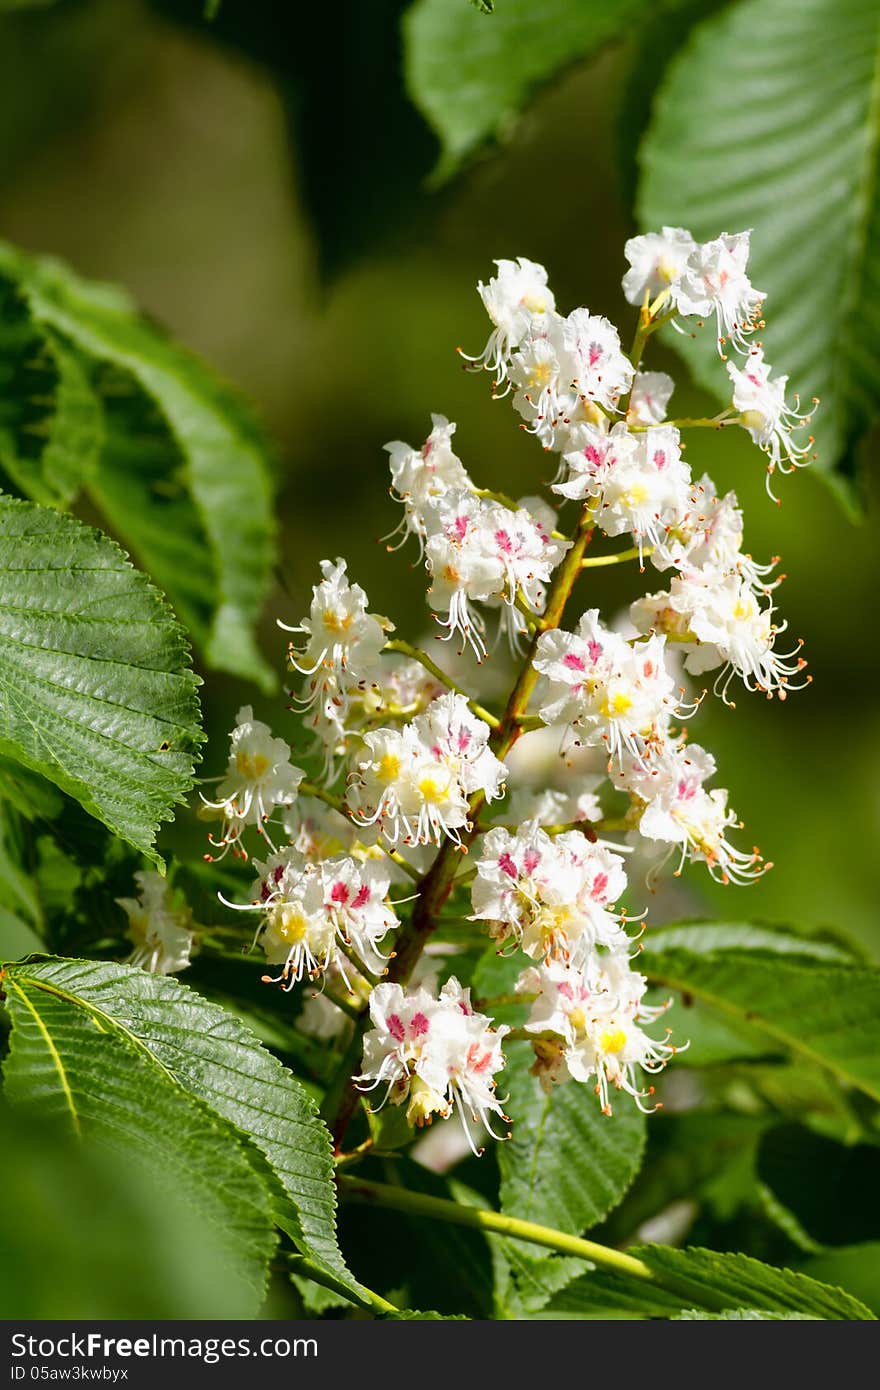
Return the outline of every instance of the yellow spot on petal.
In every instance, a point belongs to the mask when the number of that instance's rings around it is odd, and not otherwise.
[[[377,776],[382,782],[389,783],[394,781],[398,778],[401,767],[401,762],[399,757],[395,754],[390,752],[384,754],[379,761],[377,772]]]
[[[241,749],[236,755],[235,762],[236,770],[245,778],[252,781],[258,781],[272,766],[271,760],[263,754],[253,754]]]

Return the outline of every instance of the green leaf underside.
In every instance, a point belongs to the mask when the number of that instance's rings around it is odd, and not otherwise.
[[[361,1288],[346,1267],[336,1242],[335,1219],[336,1202],[329,1133],[317,1113],[317,1106],[293,1075],[230,1013],[170,977],[157,976],[125,966],[102,962],[50,960],[11,968],[8,975],[44,997],[50,990],[62,993],[67,1008],[117,1033],[146,1055],[185,1093],[203,1102],[225,1122],[246,1133],[267,1160],[283,1188],[285,1199],[277,1208],[274,1217],[304,1253],[347,1285],[359,1301]]]
[[[266,443],[242,402],[193,356],[170,342],[138,313],[123,292],[81,280],[59,262],[26,257],[7,245],[0,245],[0,270],[20,285],[35,323],[69,341],[88,357],[110,365],[133,380],[155,405],[184,461],[183,476],[209,547],[211,583],[217,597],[205,651],[209,664],[258,681],[269,691],[277,681],[256,648],[252,631],[266,596],[274,553]],[[145,535],[134,536],[135,513],[127,509],[129,540],[134,549],[155,547],[153,512],[145,517]],[[173,601],[180,583],[186,607],[188,578],[180,574],[168,588]],[[196,551],[190,562],[194,568],[203,558]]]
[[[16,487],[35,500],[48,505],[68,505],[96,465],[102,437],[101,411],[77,355],[56,334],[41,331],[32,321],[24,298],[13,283],[0,277],[0,466]]]
[[[275,1246],[270,1194],[250,1158],[243,1135],[177,1084],[159,1059],[105,1015],[89,1012],[76,998],[49,990],[33,973],[45,967],[18,966],[4,972],[3,985],[13,1028],[3,1076],[8,1101],[32,1114],[65,1122],[75,1131],[111,1150],[120,1163],[141,1166],[199,1213],[215,1235],[232,1270],[251,1290],[249,1314],[255,1314],[264,1295],[268,1264]],[[226,1275],[226,1262],[217,1277]]]
[[[544,1316],[596,1317],[629,1315],[668,1318],[703,1305],[708,1294],[722,1306],[717,1311],[793,1315],[822,1320],[874,1320],[869,1308],[842,1290],[820,1283],[801,1274],[768,1265],[742,1254],[731,1254],[693,1248],[683,1250],[665,1246],[632,1247],[628,1252],[648,1265],[657,1275],[678,1285],[678,1295],[651,1284],[638,1284],[609,1272],[595,1270],[575,1280],[553,1297],[543,1312]]]
[[[851,475],[853,450],[880,408],[880,206],[877,171],[880,154],[880,11],[873,0],[745,0],[699,27],[681,57],[671,67],[659,97],[654,122],[643,145],[639,216],[646,231],[667,224],[688,226],[699,239],[753,227],[751,271],[753,283],[767,293],[766,328],[760,335],[776,371],[787,373],[803,402],[822,397],[812,423],[820,469]],[[672,335],[700,383],[729,396],[729,383],[715,352],[709,326],[695,341]]]
[[[32,503],[0,497],[0,753],[41,774],[74,797],[119,836],[150,856],[157,827],[190,787],[200,737],[197,679],[189,668],[185,638],[160,595],[111,540],[89,527]]]
[[[133,551],[142,567],[172,600],[176,611],[200,649],[205,650],[210,640],[216,591],[212,554],[197,508],[185,485],[185,461],[156,406],[130,379],[110,369],[102,376],[106,436],[97,469],[89,484],[89,493],[116,535]]]
[[[487,139],[502,133],[536,90],[563,67],[587,55],[625,30],[627,24],[645,8],[645,0],[547,0],[537,6],[533,0],[507,0],[487,22],[467,7],[444,0],[418,0],[403,18],[406,82],[412,100],[440,137],[443,152],[433,178],[446,178]]]
[[[772,1048],[824,1067],[841,1080],[880,1101],[880,971],[864,965],[819,957],[810,948],[821,943],[801,942],[782,933],[767,935],[765,949],[734,946],[736,928],[725,927],[724,948],[712,949],[711,927],[681,928],[651,937],[639,964],[653,984],[679,992],[730,1021],[747,1036],[763,1039]],[[671,1017],[686,1031],[687,1012],[676,1008]],[[743,927],[743,941],[755,940],[754,928]],[[785,944],[770,948],[770,935],[778,935]]]

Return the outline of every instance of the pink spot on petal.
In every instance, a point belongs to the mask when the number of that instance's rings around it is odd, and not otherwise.
[[[563,659],[563,665],[569,669],[581,671],[585,671],[585,664],[583,660],[574,653],[566,653]]]
[[[425,1014],[420,1011],[414,1014],[410,1022],[410,1032],[413,1037],[420,1037],[425,1035],[429,1030],[429,1021]]]
[[[387,1021],[387,1025],[389,1033],[399,1042],[403,1042],[405,1035],[405,1031],[404,1026],[400,1018],[397,1014],[388,1015]]]
[[[498,863],[499,867],[505,874],[514,879],[519,875],[514,861],[509,853],[505,851],[499,856]]]

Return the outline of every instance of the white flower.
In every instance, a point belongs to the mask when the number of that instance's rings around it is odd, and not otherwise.
[[[569,355],[571,375],[575,391],[582,400],[595,402],[608,412],[615,412],[620,395],[630,390],[634,374],[632,366],[622,350],[618,331],[607,318],[590,314],[584,307],[573,311],[563,321],[561,327],[563,345]]]
[[[624,956],[613,955],[591,960],[584,970],[556,960],[525,971],[517,986],[522,992],[537,995],[525,1026],[527,1031],[540,1035],[535,1041],[536,1071],[546,1089],[569,1077],[581,1083],[593,1083],[604,1114],[611,1115],[610,1087],[629,1093],[643,1112],[658,1108],[644,1103],[654,1092],[653,1086],[642,1087],[638,1072],[658,1073],[679,1048],[649,1039],[640,1025],[657,1017],[663,1008],[648,1008],[641,1003],[646,983],[643,976],[631,970]]]
[[[333,964],[346,976],[338,946],[351,947],[368,971],[381,972],[387,959],[378,947],[384,935],[399,923],[387,900],[389,876],[377,862],[360,863],[345,855],[317,862],[307,862],[294,848],[286,847],[260,866],[261,875],[254,889],[255,902],[247,909],[260,911],[264,919],[258,931],[258,940],[270,964],[282,966],[281,975],[265,978],[289,991],[306,973],[312,979]]]
[[[546,723],[566,722],[573,726],[578,736],[587,744],[605,743],[611,756],[618,757],[626,748],[637,758],[648,744],[661,735],[670,717],[681,713],[673,694],[674,683],[664,660],[665,638],[654,636],[646,641],[632,644],[600,624],[597,608],[584,613],[574,634],[555,629],[542,634],[538,641],[534,667],[546,677],[549,697],[538,711]]]
[[[706,863],[712,877],[723,883],[747,883],[755,880],[770,866],[763,862],[757,848],[748,853],[737,849],[726,840],[726,832],[730,827],[741,828],[741,823],[727,804],[728,791],[721,789],[706,791],[703,784],[716,773],[715,759],[701,747],[679,740],[659,746],[642,762],[625,758],[621,767],[614,775],[615,782],[633,797],[638,813],[638,829],[642,836],[680,849],[678,874],[685,860]]]
[[[785,631],[786,623],[774,623],[774,607],[769,601],[762,607],[748,576],[736,573],[723,575],[710,568],[674,576],[668,591],[649,596],[632,605],[631,615],[638,628],[650,628],[674,637],[686,649],[685,668],[694,675],[722,667],[714,689],[726,701],[731,680],[738,674],[749,691],[756,690],[785,699],[788,692],[809,684],[809,676],[792,685],[792,678],[801,674],[807,663],[800,656],[801,643],[783,654],[775,650],[776,637]]]
[[[367,612],[367,596],[361,586],[348,581],[346,560],[338,558],[335,563],[325,560],[321,562],[322,582],[314,587],[310,615],[294,628],[279,622],[284,631],[305,633],[309,641],[303,649],[290,655],[291,665],[301,673],[311,676],[318,672],[333,678],[333,684],[341,690],[371,675],[390,626],[387,620]],[[318,696],[322,684],[313,682],[309,703]]]
[[[504,568],[504,587],[496,597],[505,604],[508,630],[512,648],[517,651],[516,636],[522,629],[514,607],[519,595],[536,614],[543,612],[546,594],[545,585],[549,582],[554,570],[570,547],[572,542],[554,539],[551,534],[556,524],[556,514],[540,499],[523,499],[523,504],[515,512],[496,503],[489,508],[487,517],[495,550]]]
[[[436,1113],[445,1118],[457,1107],[471,1147],[477,1153],[465,1113],[495,1136],[491,1128],[491,1115],[506,1119],[495,1091],[494,1075],[504,1066],[502,1039],[509,1030],[503,1025],[493,1028],[490,1018],[473,1010],[468,989],[463,989],[455,977],[451,977],[436,999],[423,987],[407,992],[398,984],[379,984],[370,997],[370,1016],[374,1027],[365,1034],[362,1070],[357,1082],[363,1092],[385,1087],[379,1108],[389,1099],[393,1105],[407,1103],[407,1120],[415,1125],[430,1123]]]
[[[608,908],[622,895],[627,883],[621,859],[603,846],[593,844],[576,830],[552,838],[533,820],[512,833],[502,827],[494,827],[483,840],[472,890],[473,919],[487,921],[492,935],[501,942],[511,937],[529,955],[537,959],[555,957],[583,959],[595,946],[624,951],[629,942],[617,916]]]
[[[640,445],[639,437],[629,432],[623,422],[616,422],[607,433],[600,428],[585,423],[579,425],[568,442],[577,446],[562,456],[567,469],[566,478],[551,485],[553,491],[569,499],[582,500],[601,497],[606,482],[618,464],[626,464],[638,456]]]
[[[727,362],[727,369],[733,383],[733,404],[740,413],[742,425],[747,429],[753,440],[769,457],[768,475],[778,467],[784,473],[808,464],[813,438],[798,446],[791,437],[792,430],[810,423],[811,416],[787,405],[785,395],[788,376],[773,378],[761,348],[756,346],[750,352],[742,369],[732,362]]]
[[[445,835],[460,844],[462,830],[470,827],[468,798],[479,790],[490,801],[502,794],[506,769],[488,747],[489,727],[470,712],[466,697],[450,693],[432,702],[425,711],[402,730],[383,728],[364,734],[367,756],[358,759],[349,783],[348,798],[352,816],[359,825],[377,825],[388,843],[440,844]]]
[[[479,281],[478,292],[494,326],[483,352],[477,358],[466,358],[477,367],[495,373],[496,384],[501,384],[506,377],[508,360],[512,352],[522,341],[534,323],[555,310],[555,299],[547,283],[547,273],[543,266],[520,256],[515,260],[501,259],[494,262],[499,272],[485,284]]]
[[[389,452],[393,494],[404,504],[405,516],[400,528],[404,541],[408,534],[425,535],[424,508],[430,502],[445,495],[450,489],[465,490],[473,488],[467,473],[451,446],[451,438],[457,427],[440,414],[432,414],[432,431],[419,450],[401,441],[393,441],[383,446]]]
[[[128,917],[127,935],[135,945],[128,962],[155,974],[172,974],[187,968],[194,950],[194,936],[191,926],[192,914],[180,895],[174,895],[166,879],[153,870],[136,871],[134,877],[138,887],[138,898],[119,898],[115,900]]]
[[[664,227],[661,233],[650,233],[629,239],[625,244],[624,253],[630,267],[623,278],[622,284],[625,297],[630,304],[641,305],[647,295],[650,300],[677,282],[696,243],[691,233],[682,228]]]
[[[525,421],[530,432],[535,434],[547,448],[554,447],[556,430],[562,418],[569,416],[576,405],[577,398],[571,388],[571,371],[568,357],[561,340],[561,318],[553,314],[546,324],[542,324],[537,332],[527,336],[511,359],[508,369],[509,380],[514,388],[513,405]]]
[[[677,311],[685,317],[716,318],[719,344],[719,352],[727,340],[744,353],[749,350],[746,335],[757,327],[764,293],[752,287],[746,272],[750,246],[750,230],[733,235],[724,234],[713,240],[696,246],[689,256],[686,266],[671,288],[672,297]]]
[[[719,499],[713,482],[706,474],[692,485],[682,514],[656,546],[651,558],[654,566],[661,571],[674,566],[686,573],[711,567],[720,573],[736,572],[747,558],[741,555],[743,536],[743,519],[736,495],[732,490]]]
[[[284,740],[274,737],[266,724],[253,718],[252,707],[244,706],[238,712],[236,726],[231,733],[229,758],[226,776],[220,780],[217,800],[212,801],[202,795],[203,807],[200,813],[204,816],[222,816],[223,824],[220,839],[210,841],[224,850],[231,845],[239,852],[241,836],[246,826],[252,825],[265,836],[265,824],[276,807],[292,806],[305,773],[290,762],[291,750]]]
[[[430,530],[425,549],[426,562],[432,581],[429,591],[429,603],[438,612],[447,611],[446,621],[437,620],[447,629],[447,641],[457,632],[472,648],[478,660],[482,660],[487,650],[483,636],[485,625],[481,615],[470,608],[474,600],[486,600],[504,590],[505,569],[494,542],[483,501],[467,491],[447,494],[433,509],[428,522]]]
[[[495,756],[488,745],[490,731],[486,723],[471,712],[466,696],[449,692],[431,702],[426,711],[412,723],[420,740],[453,771],[468,795],[480,790],[490,802],[503,794],[507,768]]]
[[[486,654],[483,617],[469,605],[475,601],[501,601],[508,607],[510,636],[520,626],[513,610],[520,594],[537,613],[543,608],[545,584],[569,545],[552,539],[541,522],[523,507],[513,511],[498,503],[485,501],[469,493],[453,492],[437,502],[427,515],[429,533],[425,548],[426,563],[432,578],[428,601],[436,611],[446,611],[446,618],[437,620],[447,631],[446,641],[458,632],[481,661]]]
[[[681,456],[679,432],[674,426],[662,425],[648,428],[638,437],[638,447],[621,458],[606,472],[600,494],[600,504],[595,513],[596,524],[609,536],[630,532],[637,543],[641,554],[646,542],[653,546],[660,545],[669,530],[679,524],[687,509],[691,487],[690,470]]]
[[[673,379],[664,372],[637,372],[634,379],[627,412],[627,424],[648,426],[661,424],[665,419],[667,407],[674,389]]]

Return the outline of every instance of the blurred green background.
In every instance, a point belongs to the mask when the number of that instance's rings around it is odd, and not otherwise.
[[[136,0],[71,0],[0,17],[0,235],[27,249],[60,255],[84,275],[125,284],[148,312],[250,394],[277,444],[280,572],[263,630],[264,648],[283,669],[284,643],[273,619],[299,620],[322,557],[344,554],[373,603],[410,636],[424,629],[423,578],[409,550],[388,558],[375,540],[397,522],[387,495],[385,440],[425,438],[431,410],[458,420],[458,450],[475,479],[513,494],[533,492],[553,468],[504,403],[491,403],[488,378],[463,374],[454,348],[480,349],[488,330],[474,287],[496,257],[523,254],[546,263],[562,310],[583,304],[616,320],[628,338],[633,315],[619,291],[624,239],[632,233],[632,155],[617,135],[622,112],[633,103],[634,48],[628,41],[566,71],[530,108],[504,149],[494,150],[441,193],[420,192],[397,200],[370,181],[393,110],[379,80],[362,101],[345,87],[360,36],[344,29],[354,14],[286,17],[269,66],[223,40],[247,14],[271,17],[272,6],[227,3],[227,29],[204,26],[198,5],[149,6]],[[880,727],[874,690],[879,668],[871,621],[878,572],[872,497],[866,524],[852,525],[819,479],[805,472],[779,483],[779,508],[765,494],[763,459],[745,437],[694,436],[689,455],[694,472],[709,471],[721,489],[735,487],[745,508],[747,546],[760,560],[779,553],[788,576],[779,598],[793,635],[804,637],[814,683],[784,705],[741,693],[734,711],[707,700],[692,735],[716,753],[732,802],[775,869],[750,889],[717,889],[699,869],[656,906],[651,919],[682,913],[842,927],[880,956],[873,862],[880,821]],[[223,736],[239,703],[249,701],[289,739],[296,733],[282,699],[255,699],[253,689],[211,674],[204,692],[207,722],[214,739],[205,772],[220,770]],[[585,580],[579,597],[613,612],[639,593],[640,576],[634,571]],[[677,375],[676,415],[714,410],[672,354],[658,348],[651,363]],[[311,126],[323,135],[307,160],[291,146],[289,117],[311,67],[305,102]],[[299,87],[275,79],[299,24]],[[315,237],[314,208],[331,217],[337,273],[326,276],[328,238]],[[412,143],[423,173],[432,163],[431,137],[415,128]]]

